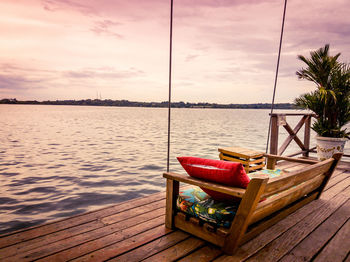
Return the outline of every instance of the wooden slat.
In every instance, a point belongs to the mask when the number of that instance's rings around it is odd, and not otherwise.
[[[166,199],[162,199],[162,200],[143,205],[138,207],[134,208],[112,215],[100,218],[101,219],[97,219],[102,222],[105,226],[113,224],[127,220],[137,216],[143,215],[146,220],[152,213],[149,212],[153,212],[155,218],[155,214],[159,214],[159,209],[164,208],[166,203]],[[130,223],[128,224],[131,226],[134,224]]]
[[[348,196],[341,194],[338,196],[337,201],[332,200],[328,202],[310,215],[305,218],[297,224],[282,235],[267,245],[255,255],[248,260],[255,261],[264,261],[264,258],[268,258],[272,261],[276,261],[280,259],[293,249],[301,241],[316,228],[336,210],[347,201],[350,195],[350,188],[346,190]]]
[[[283,161],[282,163],[278,163],[278,167],[280,168],[285,165],[288,165],[292,163],[311,164],[315,164],[319,162],[320,161],[315,160],[300,158],[294,158],[287,156],[281,156],[269,154],[265,154],[263,155],[267,158],[266,162],[267,164],[266,165],[267,169],[275,169],[275,164],[276,166],[277,161]]]
[[[100,217],[111,215],[140,206],[144,205],[144,204],[153,202],[161,199],[165,199],[165,192],[161,192],[150,196],[151,197],[146,198],[140,198],[119,204],[83,214],[77,215],[72,217],[38,226],[33,227],[14,232],[0,236],[0,248],[15,244],[21,242],[41,236],[45,235],[75,226],[90,222],[95,220]]]
[[[263,163],[259,165],[250,166],[247,168],[251,171],[254,171],[255,170],[264,168],[265,164],[266,163]]]
[[[287,170],[291,168],[298,167],[296,166],[303,167],[307,165],[307,164],[300,163],[294,162],[285,161],[281,161],[280,163],[279,161],[277,168],[283,170]]]
[[[258,203],[260,199],[261,195],[264,191],[268,178],[260,178],[262,179],[253,178],[250,182],[247,189],[246,193],[240,204],[236,214],[230,228],[228,237],[226,237],[223,248],[223,251],[228,254],[232,254],[236,249],[240,243],[243,236],[248,226],[249,222]]]
[[[206,262],[211,261],[220,255],[222,252],[219,248],[210,244],[207,244],[207,245],[194,252],[179,260],[177,261],[180,262]]]
[[[315,259],[314,261],[317,262],[328,262],[343,261],[345,262],[350,261],[350,220],[348,220],[344,226],[340,229],[332,240],[327,245]]]
[[[225,160],[234,162],[238,162],[243,164],[246,165],[253,164],[264,163],[265,161],[263,157],[262,157],[259,159],[251,159],[253,160],[247,159],[243,160],[241,159],[235,158],[231,156],[225,155],[222,152],[221,154],[220,152],[219,157],[221,160]]]
[[[326,201],[331,198],[334,197],[335,194],[337,194],[337,190],[342,189],[340,190],[345,190],[346,188],[350,186],[350,176],[339,183],[337,183],[331,187],[326,190],[328,191],[324,191],[324,192],[320,197],[320,199],[326,200]]]
[[[26,252],[20,253],[14,257],[10,257],[8,261],[21,260],[29,261],[41,258],[45,255],[49,261],[58,261],[70,259],[86,254],[100,248],[119,242],[126,238],[130,237],[164,224],[165,215],[163,215],[146,221],[141,217],[138,224],[131,219],[123,221],[125,229],[120,229],[120,226],[116,225],[113,227],[109,226],[93,231],[88,232],[43,246]],[[131,227],[127,226],[128,222],[129,222],[135,225]],[[165,213],[163,207],[159,212]]]
[[[194,224],[195,225],[199,226],[200,224],[200,220],[199,219],[194,217],[190,217],[189,220],[189,222]],[[185,216],[186,218],[186,215]]]
[[[325,173],[326,177],[323,182],[320,188],[318,197],[320,197],[323,191],[327,184],[334,172],[334,171],[339,163],[342,156],[342,153],[337,153],[333,155],[334,162],[332,164],[329,170]]]
[[[226,148],[219,148],[218,151],[224,154],[229,155],[230,155],[242,158],[258,158],[264,155],[262,154],[264,153],[253,150],[245,148],[237,147],[230,147]]]
[[[166,184],[166,211],[165,226],[168,228],[173,229],[174,225],[173,217],[175,213],[177,196],[179,195],[179,182],[171,179],[167,179]]]
[[[303,153],[304,158],[309,156],[310,145],[310,141],[311,121],[311,116],[307,116],[306,120],[305,120],[304,137],[304,141],[305,151],[307,152]]]
[[[165,173],[164,172],[163,177],[174,180],[182,182],[189,184],[206,188],[217,191],[223,193],[230,194],[230,195],[242,198],[246,190],[245,189],[226,186],[219,184],[214,183],[212,182],[208,182],[185,175],[183,175],[175,173]]]
[[[121,230],[133,226],[141,221],[145,221],[160,215],[164,215],[165,199],[133,209],[100,219],[85,224],[70,228],[64,230],[40,237],[26,241],[1,249],[0,255],[0,259],[29,251],[33,251],[37,248],[47,246],[52,243],[60,241],[69,237],[71,238],[87,232],[96,233],[96,238],[101,236],[102,232],[110,233],[110,230]],[[86,237],[87,241],[91,237]],[[109,227],[105,226],[112,225]],[[105,227],[105,229],[101,228]]]
[[[305,205],[316,199],[317,195],[317,191],[309,196],[298,202],[294,204],[289,207],[287,207],[280,212],[269,219],[265,221],[263,221],[257,225],[244,235],[243,240],[242,238],[242,243],[245,243],[262,232],[268,229],[276,223],[289,215]]]
[[[339,175],[347,171],[340,169],[337,168],[334,172],[331,178],[332,179],[333,179]]]
[[[324,173],[330,168],[334,160],[335,159],[329,159],[324,161],[305,168],[300,171],[296,171],[279,177],[273,178],[269,180],[264,193],[262,197],[266,197],[278,193],[291,187],[299,184],[314,177]]]
[[[189,223],[178,215],[176,215],[175,218],[175,227],[190,233],[199,237],[214,244],[219,246],[223,246],[224,242],[225,239],[214,232],[209,231],[204,227],[193,223]]]
[[[324,222],[314,231],[310,234],[287,254],[281,261],[283,262],[306,261],[310,261],[314,255],[318,253],[337,232],[350,217],[350,203],[349,199],[346,203],[337,210]],[[347,252],[350,251],[350,234],[347,239],[343,234],[342,240],[349,243],[348,247]],[[339,252],[338,247],[336,252],[332,252],[334,261],[342,261],[342,259],[336,259],[333,255],[342,253],[343,257],[345,252]],[[325,260],[319,260],[322,261],[327,261]],[[340,247],[341,245],[337,246]]]
[[[166,228],[164,224],[157,227],[151,229],[142,233],[135,235],[131,237],[126,237],[121,241],[110,245],[106,245],[102,248],[80,257],[72,260],[73,261],[81,261],[79,262],[86,261],[102,261],[110,259],[115,257],[121,254],[148,243],[166,235],[173,231],[167,228]],[[48,260],[51,261],[56,261],[54,260]]]
[[[192,252],[198,248],[204,246],[205,242],[204,241],[194,237],[185,240],[169,248],[142,261],[146,262],[163,261],[174,261]]]
[[[320,175],[310,180],[288,190],[282,192],[263,201],[258,204],[257,208],[254,213],[250,222],[252,224],[263,218],[292,203],[303,196],[317,189],[322,183],[324,179],[325,175]]]
[[[274,168],[275,170],[276,164],[277,162],[275,158],[267,158],[266,164],[266,168],[269,169],[273,170]]]
[[[190,237],[188,234],[182,231],[175,231],[152,241],[128,252],[109,260],[110,262],[115,261],[121,262],[126,261],[124,262],[135,261],[140,261],[143,259],[147,258],[156,254]]]
[[[279,131],[278,120],[278,116],[276,115],[271,115],[270,121],[271,121],[271,130],[270,149],[270,153],[276,155],[278,154],[278,137]],[[270,166],[269,169],[274,169],[274,166]],[[272,163],[268,161],[268,164]]]
[[[282,169],[283,171],[284,172],[289,173],[300,170],[308,166],[309,165],[305,164],[297,163],[296,165],[287,167],[288,168],[284,168]]]
[[[289,134],[282,146],[280,148],[278,152],[278,155],[282,155],[292,140],[294,139],[295,141],[302,150],[304,150],[306,149],[304,145],[301,141],[297,136],[297,134],[305,122],[306,118],[306,116],[304,116],[298,123],[294,129],[293,130],[287,122],[286,122],[284,126],[284,127],[287,131]]]
[[[350,177],[350,173],[349,172],[341,171],[337,171],[339,172],[335,172],[328,184],[326,186],[324,190],[326,190],[331,187],[338,183],[339,183],[345,180],[345,179]],[[336,174],[338,173],[339,175]]]
[[[289,166],[286,168],[279,169],[283,172],[282,173],[281,175],[286,176],[286,174],[290,174],[296,171],[298,171],[304,168],[305,168],[305,164],[297,164],[293,166]]]
[[[283,172],[288,173],[292,172],[293,171],[298,170],[306,166],[308,164],[299,163],[295,162],[283,161],[281,162],[279,162],[277,168],[282,170]],[[267,166],[266,168],[268,168]]]
[[[289,157],[294,157],[302,154],[303,156],[307,153],[309,153],[309,151],[305,150],[301,150],[293,153],[291,153],[285,156]]]
[[[279,160],[283,160],[291,162],[299,163],[310,164],[314,164],[319,163],[319,161],[310,159],[299,158],[295,158],[283,156],[281,156],[270,154],[264,154],[265,157],[274,159]]]

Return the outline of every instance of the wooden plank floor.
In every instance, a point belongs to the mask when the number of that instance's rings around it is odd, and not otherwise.
[[[165,193],[161,192],[144,198],[136,199],[92,212],[51,223],[0,236],[0,261],[141,261],[270,261],[345,261],[350,262],[350,164],[343,162],[336,171],[321,198],[308,204],[290,215],[239,248],[234,256],[226,256],[216,247],[179,230],[174,231],[164,228],[165,210]],[[281,163],[278,167],[291,171],[301,165]]]

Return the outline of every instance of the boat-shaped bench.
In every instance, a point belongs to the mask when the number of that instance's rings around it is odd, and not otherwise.
[[[221,247],[226,254],[233,254],[237,247],[248,241],[268,228],[272,225],[313,200],[319,198],[323,190],[327,184],[343,154],[337,153],[331,158],[320,162],[313,160],[294,158],[265,154],[267,161],[267,168],[273,169],[277,160],[281,160],[294,162],[308,164],[300,169],[274,178],[270,178],[266,175],[257,175],[252,177],[246,189],[227,186],[195,178],[185,175],[174,173],[164,173],[163,176],[167,179],[166,186],[166,218],[165,223],[166,227],[172,229],[177,228],[196,236]],[[176,203],[179,193],[179,182],[201,187],[223,193],[228,194],[240,199],[238,209],[229,228],[220,227],[216,227],[208,223],[177,210]]]

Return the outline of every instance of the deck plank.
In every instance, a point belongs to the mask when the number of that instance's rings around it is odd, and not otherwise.
[[[47,257],[46,261],[63,261],[66,259],[73,259],[87,254],[95,251],[98,249],[102,249],[107,246],[114,245],[122,242],[126,239],[134,237],[149,231],[164,224],[164,214],[149,220],[144,221],[131,227],[113,232],[100,238],[94,238],[94,240],[86,242],[83,236],[83,241],[78,245],[69,245],[69,248],[59,252]],[[133,222],[129,220],[124,223]],[[77,242],[72,242],[75,244]],[[164,211],[164,209],[161,210]]]
[[[289,252],[301,241],[311,232],[317,227],[326,219],[336,210],[348,200],[350,195],[350,190],[347,191],[349,195],[347,196],[340,194],[328,201],[323,206],[316,210],[311,214],[291,228],[279,237],[267,245],[261,250],[256,254],[246,261],[263,261],[265,257],[269,257],[269,261],[277,261]]]
[[[96,238],[100,237],[104,234],[109,234],[117,230],[121,230],[140,222],[155,217],[155,216],[164,214],[165,201],[164,199],[159,201],[136,208],[131,209],[111,216],[106,217],[84,224],[73,227],[33,239],[1,249],[0,259],[11,256],[28,251],[32,252],[38,248],[49,245],[55,242],[62,243],[68,239],[76,241],[75,244],[79,243],[76,237],[83,234],[87,241],[91,239],[91,235]]]
[[[70,238],[65,239],[24,252],[19,253],[17,256],[8,258],[10,259],[30,260],[39,259],[44,255],[49,257],[52,261],[56,261],[63,257],[68,258],[74,258],[92,251],[99,248],[115,243],[124,239],[138,234],[155,227],[163,224],[164,216],[164,208],[163,208],[158,212],[163,214],[163,215],[148,220],[144,220],[145,218],[141,216],[135,217],[134,221],[131,219],[123,221],[119,223],[108,226],[92,231],[87,232]],[[129,223],[134,224],[134,226],[129,227]],[[152,218],[154,214],[147,214]]]
[[[329,262],[348,261],[344,259],[349,259],[350,255],[350,220],[348,220],[346,224],[339,230],[335,236],[330,242],[320,253],[315,259],[314,261],[317,262]]]
[[[178,259],[189,254],[198,248],[203,246],[207,243],[203,240],[199,239],[195,237],[191,237],[169,248],[150,257],[142,261],[145,261],[143,262],[166,261],[173,261]]]
[[[190,237],[190,235],[182,231],[176,231],[161,237],[142,246],[108,260],[109,261],[119,261],[117,262],[139,261],[154,255]]]
[[[86,213],[75,216],[58,221],[46,224],[25,229],[11,233],[0,236],[0,248],[1,248],[21,242],[55,232],[75,226],[90,222],[99,218],[104,217],[115,214],[127,210],[149,203],[157,201],[163,198],[165,199],[165,195],[163,191],[150,196],[146,198],[140,198],[125,202],[112,206],[107,207],[99,210]]]
[[[325,190],[342,181],[345,180],[350,177],[350,172],[347,172],[339,170],[340,171],[336,170],[339,172],[335,172],[335,173],[327,184],[325,188]]]
[[[278,168],[280,168],[285,172],[291,172],[296,171],[304,167],[306,167],[310,165],[299,163],[294,163],[294,165],[290,165],[282,166],[283,167],[278,166]]]
[[[350,251],[347,256],[343,261],[344,262],[350,262]]]
[[[192,261],[201,262],[206,262],[211,261],[223,253],[219,248],[208,243],[207,245],[199,249],[185,257],[177,261],[182,262],[194,262]]]
[[[164,223],[157,227],[151,229],[140,234],[132,236],[133,237],[126,238],[122,241],[109,245],[90,253],[80,257],[72,260],[73,261],[102,261],[107,260],[113,258],[130,250],[136,248],[161,237],[172,232],[172,230],[165,228]],[[165,215],[162,220],[165,221]],[[52,261],[51,259],[46,261]]]
[[[80,225],[60,231],[47,235],[36,238],[13,245],[1,249],[0,256],[0,260],[8,257],[15,256],[19,254],[24,253],[49,244],[65,239],[69,237],[75,236],[85,232],[93,230],[97,228],[100,228],[104,226],[100,221],[93,221],[88,223]]]
[[[296,246],[285,256],[279,261],[283,262],[306,261],[310,261],[314,255],[318,253],[337,232],[350,217],[350,202],[349,200],[342,206],[325,221],[314,231],[310,234],[302,241]],[[336,261],[343,261],[341,260],[333,260]],[[350,237],[348,241],[350,241]]]
[[[282,169],[290,168],[295,166],[299,166],[303,165],[303,164],[296,162],[283,161],[279,161],[276,167],[280,169],[284,168]]]

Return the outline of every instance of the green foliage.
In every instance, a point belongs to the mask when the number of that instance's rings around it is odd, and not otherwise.
[[[329,44],[324,47],[310,53],[310,59],[300,55],[297,57],[308,66],[296,72],[299,79],[305,79],[314,82],[318,88],[315,91],[302,95],[295,99],[294,103],[299,108],[311,110],[317,115],[317,119],[311,128],[320,136],[333,137],[345,137],[349,138],[350,133],[346,129],[342,129],[350,120],[350,67],[347,63],[342,63],[337,60],[341,54],[339,53],[334,56],[329,56]]]

